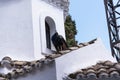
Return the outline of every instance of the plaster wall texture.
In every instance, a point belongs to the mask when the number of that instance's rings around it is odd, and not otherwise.
[[[115,62],[117,61],[114,59],[113,58],[111,55],[111,53],[107,51],[102,42],[100,39],[96,39],[98,40],[96,42],[92,44],[79,49],[71,52],[60,57],[56,59],[56,68],[57,76],[57,80],[62,80],[62,78],[71,73],[75,72],[79,70],[90,66],[97,63],[99,61],[104,61],[109,60]]]
[[[30,0],[0,0],[0,59],[1,59],[5,56],[9,56],[13,59],[24,60],[30,60],[34,59],[34,55],[33,52],[34,54],[33,39],[33,34],[32,19]]]

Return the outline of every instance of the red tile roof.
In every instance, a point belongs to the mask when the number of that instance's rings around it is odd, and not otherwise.
[[[96,80],[97,80],[101,79],[102,80],[101,78],[110,78],[108,79],[104,79],[107,80],[111,80],[112,77],[112,80],[115,80],[116,76],[118,78],[119,76],[119,79],[117,80],[120,80],[120,63],[116,63],[109,61],[104,61],[102,62],[98,62],[97,64],[90,67],[85,68],[73,73],[69,74],[66,78],[65,80],[69,80],[76,79],[74,80],[86,79],[86,80],[90,78],[92,78],[92,79],[93,80],[93,78],[96,78]]]

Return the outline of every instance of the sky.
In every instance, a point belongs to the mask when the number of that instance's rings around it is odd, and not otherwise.
[[[87,42],[93,39],[97,38],[101,38],[101,39],[103,42],[107,50],[108,49],[110,52],[109,40],[108,29],[107,24],[105,11],[104,4],[103,0],[70,0],[70,3],[69,12],[72,17],[73,20],[75,20],[77,29],[78,32],[76,36],[76,40],[80,43],[85,42]]]

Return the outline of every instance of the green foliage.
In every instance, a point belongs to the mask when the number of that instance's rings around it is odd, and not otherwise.
[[[66,18],[65,25],[65,26],[66,39],[68,46],[71,46],[69,47],[77,45],[77,41],[75,40],[75,36],[77,33],[75,20],[74,22],[69,14]]]

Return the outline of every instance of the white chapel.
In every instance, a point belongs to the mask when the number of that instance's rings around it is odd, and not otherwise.
[[[51,40],[52,35],[57,31],[57,32],[65,38],[64,22],[69,10],[69,0],[0,0],[0,60],[1,58],[0,65],[0,80],[66,80],[63,78],[67,76],[67,75],[76,71],[79,69],[81,69],[96,63],[97,61],[102,60],[114,60],[111,56],[110,52],[106,50],[102,42],[99,38],[88,42],[82,43],[77,46],[71,47],[67,50],[61,51],[57,54],[56,51]]]

